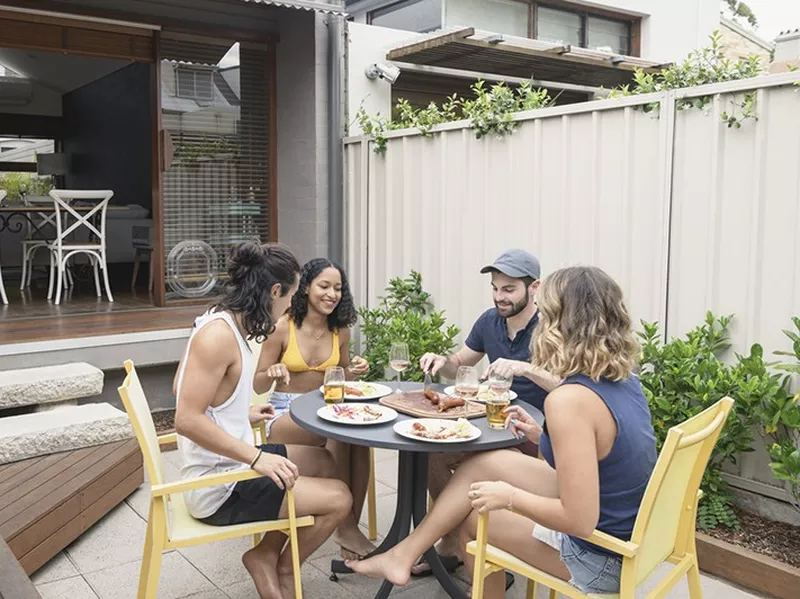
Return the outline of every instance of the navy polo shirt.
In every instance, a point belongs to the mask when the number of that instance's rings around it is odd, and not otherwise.
[[[524,328],[518,331],[514,339],[509,339],[506,319],[500,316],[494,307],[483,313],[475,323],[465,343],[473,351],[486,354],[491,363],[501,358],[519,361],[530,362],[531,356],[530,346],[533,331],[538,321],[538,314],[535,314]],[[543,411],[544,402],[547,392],[526,377],[515,377],[511,387],[518,395],[520,399],[529,403]]]

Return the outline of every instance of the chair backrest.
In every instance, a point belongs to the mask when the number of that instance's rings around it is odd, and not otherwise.
[[[51,236],[54,230],[49,227],[55,228],[56,211],[48,213],[37,213],[29,214],[26,220],[27,235],[40,234],[45,238],[46,234],[44,230],[46,227]],[[23,205],[31,207],[40,206],[47,206],[48,208],[53,206],[53,199],[49,196],[37,196],[23,195]]]
[[[709,459],[734,402],[731,398],[725,397],[702,412],[669,430],[665,441],[644,495],[631,538],[640,547],[636,557],[623,563],[623,577],[634,576],[637,585],[669,556],[675,554],[682,556],[693,546],[698,490]]]
[[[163,462],[156,431],[148,403],[132,360],[126,360],[124,364],[127,374],[123,383],[118,389],[121,398],[132,425],[143,455],[149,478],[152,485],[164,483]]]
[[[115,192],[109,190],[63,190],[53,189],[49,193],[54,202],[56,217],[55,221],[57,232],[55,244],[59,246],[63,244],[67,236],[82,228],[88,230],[90,234],[100,239],[99,244],[106,245],[106,219],[108,205]],[[93,208],[87,211],[78,212],[70,204],[76,200],[86,200],[96,202]],[[96,214],[100,214],[100,228],[98,229],[93,220]],[[61,214],[66,218],[73,217],[74,221],[68,227]]]
[[[7,191],[5,190],[0,189],[0,205],[2,205],[3,201],[5,198],[7,194]]]

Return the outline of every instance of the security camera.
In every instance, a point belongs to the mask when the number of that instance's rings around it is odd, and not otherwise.
[[[392,84],[397,80],[401,72],[399,67],[392,64],[384,63],[374,63],[367,67],[365,71],[366,78],[373,80],[378,78],[383,79]]]

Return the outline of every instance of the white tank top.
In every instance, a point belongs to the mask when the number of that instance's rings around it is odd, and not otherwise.
[[[185,370],[193,338],[205,325],[216,320],[224,320],[233,331],[239,346],[241,358],[241,374],[237,385],[231,396],[221,405],[207,408],[206,415],[218,426],[230,435],[250,445],[254,445],[254,437],[249,418],[249,409],[251,401],[254,372],[254,358],[249,346],[240,333],[230,313],[226,312],[207,312],[195,320],[195,325],[188,342],[187,349],[178,377],[177,390],[179,399]],[[189,439],[179,435],[177,443],[181,459],[181,478],[189,478],[235,470],[248,468],[248,465],[210,451],[198,445]],[[189,491],[183,495],[189,511],[196,518],[203,518],[213,515],[229,497],[236,483]]]

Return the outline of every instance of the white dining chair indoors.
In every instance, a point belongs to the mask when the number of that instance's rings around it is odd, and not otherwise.
[[[26,236],[22,243],[23,254],[22,267],[22,273],[20,281],[20,291],[30,287],[32,276],[35,256],[39,249],[47,250],[54,239],[56,232],[55,219],[57,213],[53,212],[29,213],[26,223]],[[32,207],[47,205],[48,209],[53,206],[53,199],[48,196],[23,196],[23,204]],[[68,267],[65,271],[64,285],[69,288],[74,284],[71,271]]]
[[[54,281],[63,282],[67,261],[76,254],[88,255],[93,267],[97,296],[102,297],[98,269],[102,269],[105,290],[108,301],[113,302],[107,270],[106,221],[108,205],[114,194],[112,190],[62,190],[56,189],[49,192],[54,201],[55,209],[56,238],[49,246],[51,256],[48,300],[53,297]],[[72,204],[76,201],[84,201],[97,202],[90,210],[78,212]],[[84,241],[69,241],[68,238],[73,232],[88,231],[88,239]],[[57,284],[55,288],[55,305],[60,304],[62,284]],[[99,229],[96,221],[99,217]]]
[[[2,275],[2,267],[0,264],[0,299],[4,305],[8,304],[7,296],[5,290]],[[7,194],[7,190],[0,190],[0,206],[1,206]]]

